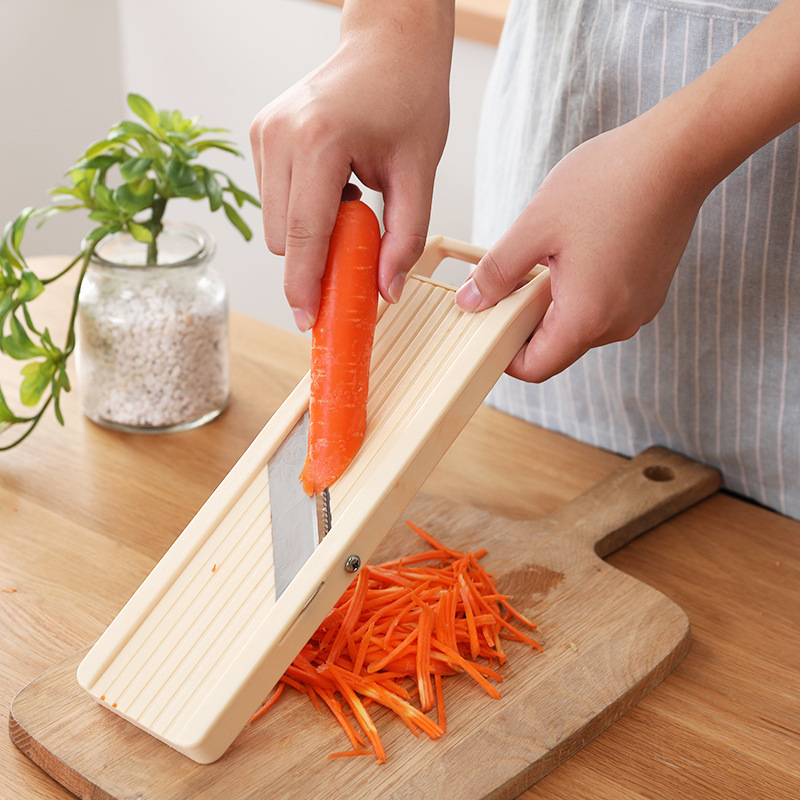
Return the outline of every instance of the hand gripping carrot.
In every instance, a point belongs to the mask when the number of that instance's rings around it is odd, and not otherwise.
[[[341,202],[331,238],[325,272],[322,280],[320,310],[312,331],[312,348],[308,451],[301,478],[305,492],[310,495],[318,494],[339,478],[359,450],[365,434],[369,373],[378,304],[378,258],[380,246],[380,230],[378,220],[370,208],[360,200]]]

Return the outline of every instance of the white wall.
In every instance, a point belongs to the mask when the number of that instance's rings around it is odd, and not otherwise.
[[[118,47],[117,3],[101,0],[0,0],[3,37],[0,53],[0,228],[27,206],[47,206],[52,200],[48,192],[60,182],[64,171],[76,161],[91,142],[101,137],[123,113],[121,70]],[[25,240],[27,254],[77,252],[87,228],[83,219],[54,219],[37,232],[31,225]]]
[[[2,220],[10,219],[23,205],[47,203],[46,191],[88,143],[104,134],[125,113],[124,96],[129,90],[144,94],[158,107],[178,108],[188,115],[200,114],[206,124],[227,127],[247,158],[220,157],[215,164],[255,195],[256,189],[248,142],[249,123],[259,109],[331,54],[338,43],[339,9],[311,0],[79,0],[1,0],[6,43],[12,43],[15,52],[0,48],[4,76],[14,75],[13,81],[3,80],[3,109],[13,111],[17,127],[0,126],[0,174],[13,176],[2,193]],[[495,48],[465,40],[457,40],[451,82],[451,133],[438,173],[430,231],[469,240],[478,109]],[[256,234],[247,244],[220,213],[210,216],[205,205],[180,200],[179,216],[207,227],[219,240],[216,264],[229,286],[232,308],[295,330],[282,293],[282,259],[270,254],[263,243],[258,209],[246,208],[244,214]],[[49,241],[41,252],[64,249]],[[16,63],[33,64],[33,70],[16,68]],[[9,9],[13,28],[5,25]],[[12,30],[23,30],[21,36],[7,34]]]

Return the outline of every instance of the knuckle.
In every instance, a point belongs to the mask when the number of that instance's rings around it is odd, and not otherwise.
[[[303,151],[311,153],[318,151],[330,142],[337,128],[332,119],[323,111],[315,107],[304,109],[296,115],[292,135],[297,147]]]
[[[270,116],[265,108],[256,115],[250,124],[249,129],[249,136],[252,147],[264,142],[268,137],[268,133],[270,129]]]
[[[425,234],[413,233],[408,233],[409,268],[415,264],[422,254],[425,248],[427,240],[427,236]]]
[[[482,283],[489,289],[494,291],[501,290],[507,286],[508,281],[503,267],[490,251],[485,254],[481,260],[480,264]]]
[[[288,222],[285,237],[285,242],[287,247],[298,248],[305,248],[318,242],[319,237],[307,224],[300,220],[296,220]]]
[[[261,138],[262,125],[258,116],[251,122],[249,129],[249,139],[252,147],[255,148]]]

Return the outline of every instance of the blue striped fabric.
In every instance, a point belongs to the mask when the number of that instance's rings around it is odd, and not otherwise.
[[[506,412],[614,452],[630,455],[652,444],[660,444],[721,468],[726,488],[790,516],[800,519],[800,253],[797,242],[798,187],[800,183],[799,136],[796,127],[763,148],[718,186],[706,201],[661,313],[631,340],[595,349],[562,374],[539,386],[502,377],[487,401]],[[490,247],[521,212],[553,165],[579,143],[633,118],[701,73],[735,44],[777,4],[768,0],[732,0],[716,3],[669,0],[513,0],[485,101],[479,140],[474,241]]]

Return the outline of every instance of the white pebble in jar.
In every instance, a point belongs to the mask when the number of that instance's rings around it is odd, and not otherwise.
[[[160,432],[194,427],[215,418],[227,405],[229,390],[228,345],[228,311],[226,287],[208,264],[214,245],[207,233],[187,226],[169,226],[159,237],[159,265],[143,265],[145,247],[128,236],[112,239],[92,261],[81,289],[78,323],[77,375],[84,413],[96,423],[124,430]]]

